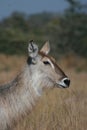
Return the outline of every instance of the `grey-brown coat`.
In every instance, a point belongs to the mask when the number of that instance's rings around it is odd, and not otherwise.
[[[48,42],[44,45],[40,51],[38,51],[38,46],[32,41],[30,41],[28,48],[29,57],[24,68],[20,73],[14,80],[9,83],[5,85],[0,86],[0,130],[7,130],[11,129],[12,130],[12,127],[14,124],[16,122],[21,118],[28,112],[32,109],[32,107],[35,103],[39,96],[40,97],[43,90],[43,88],[50,87],[48,88],[52,88],[54,86],[65,88],[69,87],[70,81],[69,79],[59,67],[57,64],[48,54],[50,50],[50,46]]]

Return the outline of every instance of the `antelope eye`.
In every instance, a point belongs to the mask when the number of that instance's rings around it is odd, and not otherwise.
[[[49,65],[51,64],[47,61],[43,61],[43,62],[45,65]]]

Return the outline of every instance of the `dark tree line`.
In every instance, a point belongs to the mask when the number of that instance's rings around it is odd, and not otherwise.
[[[52,53],[54,53],[58,58],[57,52],[61,55],[69,54],[70,53],[74,53],[81,56],[87,57],[87,7],[86,5],[82,5],[79,1],[75,0],[65,0],[68,2],[69,6],[69,8],[65,10],[63,14],[51,13],[44,12],[42,13],[31,15],[29,16],[23,13],[16,12],[12,13],[12,15],[4,19],[0,22],[0,53],[11,54],[24,54],[27,47],[27,42],[32,39],[33,39],[41,46],[46,40],[50,40],[52,48],[53,48]]]

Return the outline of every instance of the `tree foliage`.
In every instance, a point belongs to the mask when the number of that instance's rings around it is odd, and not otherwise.
[[[58,53],[58,54],[63,55],[71,53],[71,52],[77,54],[75,55],[79,55],[87,57],[87,13],[87,9],[85,4],[85,6],[80,3],[79,1],[75,0],[67,0],[65,1],[69,3],[69,7],[65,10],[63,14],[51,13],[44,12],[42,13],[31,15],[29,15],[29,16],[23,13],[16,12],[12,13],[12,15],[4,19],[0,22],[0,53],[11,54],[23,54],[26,52],[27,44],[29,40],[34,39],[41,47],[42,42],[45,42],[46,40],[50,40],[52,48],[52,53],[54,53],[58,58],[57,51]]]

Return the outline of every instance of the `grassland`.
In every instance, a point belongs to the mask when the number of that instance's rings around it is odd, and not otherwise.
[[[86,130],[87,128],[87,73],[84,71],[78,72],[78,69],[73,65],[74,67],[69,66],[69,63],[67,63],[63,60],[60,62],[59,63],[60,65],[70,78],[71,80],[71,84],[70,88],[66,89],[59,89],[57,88],[45,91],[42,96],[36,104],[31,113],[21,122],[20,122],[14,130]],[[26,58],[25,57],[17,56],[8,56],[0,55],[0,84],[5,83],[12,79],[13,79],[23,66],[24,66]],[[77,63],[80,67],[81,68],[80,64],[82,64],[83,67],[84,65],[84,63],[79,60]],[[73,61],[74,64],[77,64],[75,63],[77,62]]]

